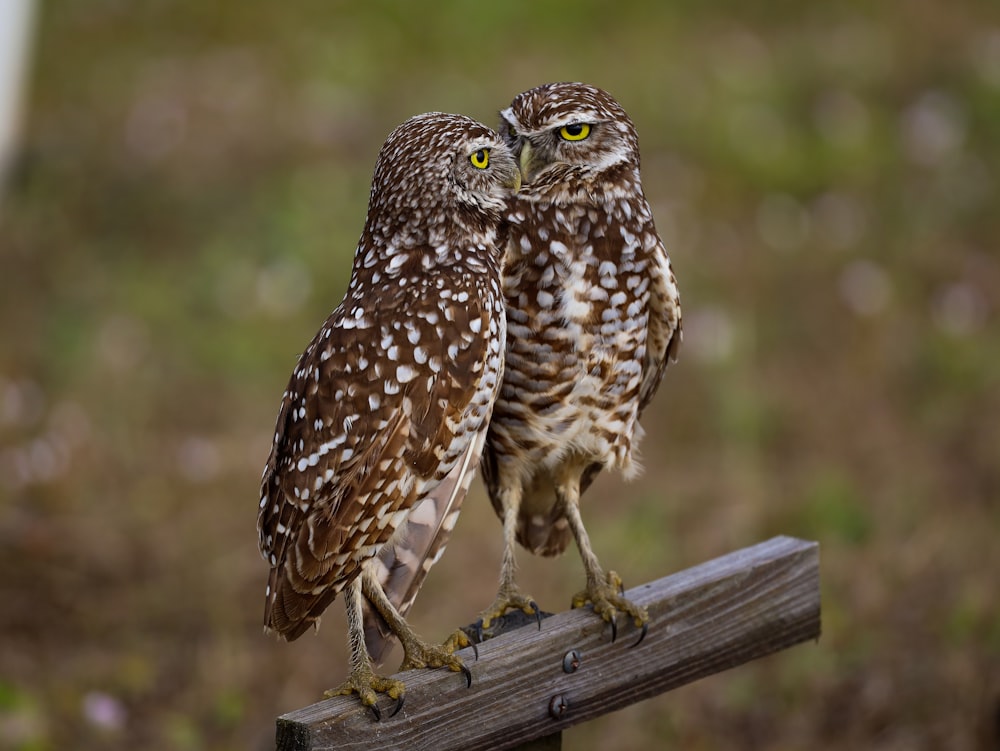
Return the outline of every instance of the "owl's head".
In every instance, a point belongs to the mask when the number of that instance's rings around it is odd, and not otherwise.
[[[639,161],[638,138],[633,124],[624,109],[610,94],[596,87],[581,83],[549,83],[519,94],[506,109],[501,111],[500,133],[518,158],[525,183],[558,182],[572,175],[579,178],[593,177],[623,164],[638,169]]]
[[[368,224],[374,234],[385,236],[435,236],[435,231],[445,231],[456,223],[481,226],[497,220],[511,192],[520,186],[520,175],[515,158],[498,134],[490,128],[464,116],[433,112],[415,116],[398,126],[388,137],[380,150],[374,174],[369,203]]]

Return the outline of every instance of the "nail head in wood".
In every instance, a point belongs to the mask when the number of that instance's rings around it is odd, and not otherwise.
[[[565,696],[561,694],[557,694],[550,699],[549,706],[549,714],[554,719],[561,719],[569,708],[569,703]]]
[[[572,649],[563,657],[562,666],[565,673],[574,673],[579,668],[582,658],[582,653],[576,649]]]

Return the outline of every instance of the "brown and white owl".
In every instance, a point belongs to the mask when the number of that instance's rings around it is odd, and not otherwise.
[[[504,214],[507,198],[521,180],[511,152],[494,131],[466,117],[431,112],[406,121],[390,134],[378,155],[365,225],[356,251],[347,293],[299,358],[281,402],[273,444],[262,478],[258,520],[259,548],[270,566],[265,609],[265,629],[291,641],[313,626],[338,594],[345,592],[352,669],[347,682],[327,695],[356,693],[378,718],[377,693],[386,693],[402,705],[403,683],[374,674],[364,638],[363,610],[404,646],[403,668],[444,666],[470,674],[453,650],[468,641],[457,634],[440,647],[425,644],[402,617],[414,593],[408,583],[421,580],[440,549],[462,501],[481,455],[488,422],[502,376],[505,330],[499,266],[507,230]],[[414,543],[415,568],[390,586],[395,603],[386,595],[381,553],[404,556]]]
[[[634,125],[620,104],[607,92],[582,83],[554,83],[523,92],[501,114],[500,132],[519,160],[524,187],[511,200],[512,227],[507,245],[503,283],[508,325],[505,375],[487,438],[482,468],[492,503],[503,523],[505,547],[498,598],[481,616],[483,627],[512,607],[537,612],[537,605],[515,585],[514,540],[535,554],[550,556],[562,553],[575,538],[586,570],[586,587],[572,599],[575,607],[587,603],[611,625],[615,638],[617,613],[626,613],[645,634],[649,615],[623,596],[620,577],[604,571],[592,549],[580,512],[580,497],[601,470],[617,470],[629,477],[638,471],[634,452],[643,432],[638,420],[659,386],[668,362],[674,359],[681,339],[681,312],[677,284],[641,186],[638,138]]]

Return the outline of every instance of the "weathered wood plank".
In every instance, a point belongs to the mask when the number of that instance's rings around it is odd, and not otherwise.
[[[820,634],[819,544],[786,537],[778,537],[628,591],[629,598],[648,607],[652,622],[647,636],[639,647],[629,648],[638,634],[631,624],[620,627],[617,642],[611,643],[611,629],[587,610],[566,611],[545,620],[541,630],[530,625],[480,644],[478,662],[469,648],[460,653],[474,675],[470,690],[461,675],[442,670],[412,671],[399,675],[407,684],[406,704],[399,714],[378,724],[354,698],[338,697],[281,716],[277,723],[277,751],[318,751],[328,749],[425,749],[437,751],[512,748],[575,724],[804,641],[817,639]],[[581,654],[578,668],[570,674],[563,670],[564,655],[573,648]]]

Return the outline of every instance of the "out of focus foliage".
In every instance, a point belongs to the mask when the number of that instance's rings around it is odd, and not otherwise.
[[[993,2],[742,2],[272,3],[57,0],[41,7],[24,141],[0,207],[0,749],[266,749],[276,715],[312,701],[346,674],[342,607],[331,607],[321,634],[286,646],[260,636],[265,568],[256,551],[257,486],[279,399],[295,357],[342,294],[365,211],[370,173],[384,135],[411,114],[429,110],[459,111],[490,123],[515,93],[548,80],[585,80],[618,96],[640,129],[645,187],[680,280],[685,312],[685,346],[646,418],[645,476],[629,485],[604,477],[583,501],[601,559],[636,584],[780,533],[822,542],[824,638],[566,732],[567,749],[989,749],[1000,743],[1000,399],[1000,17]],[[420,632],[438,639],[472,618],[493,597],[500,551],[500,528],[477,485],[446,555],[427,583],[412,615]],[[538,562],[522,555],[522,583],[550,609],[562,609],[582,582],[577,558]]]

